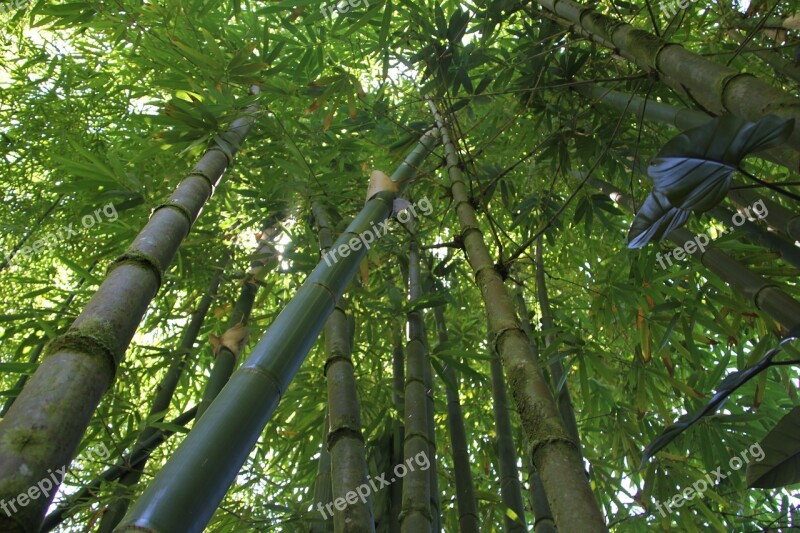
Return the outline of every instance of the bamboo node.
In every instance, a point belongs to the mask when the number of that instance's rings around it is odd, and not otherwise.
[[[579,453],[580,449],[576,442],[567,435],[553,435],[530,442],[527,447],[528,454],[532,461],[534,459],[535,455],[542,447],[560,442],[565,444],[572,448]]]
[[[184,206],[176,202],[170,202],[166,202],[159,205],[153,210],[153,214],[159,210],[163,208],[173,208],[183,214],[186,219],[190,228],[194,224],[194,219],[192,213]]]
[[[380,192],[389,191],[394,193],[398,192],[397,184],[387,175],[383,172],[379,170],[373,170],[370,175],[365,204],[367,202]]]
[[[199,177],[204,179],[208,183],[209,187],[212,192],[215,190],[215,181],[204,171],[196,167],[185,177]]]
[[[152,272],[157,277],[157,291],[163,283],[163,269],[157,258],[138,250],[128,250],[112,261],[107,268],[106,275],[110,274],[113,270],[124,264],[136,264]]]
[[[91,356],[101,356],[109,363],[113,377],[116,373],[117,368],[124,351],[115,349],[118,343],[112,327],[105,322],[97,320],[76,326],[71,330],[55,338],[48,344],[44,354],[45,358],[61,351],[67,350]]]

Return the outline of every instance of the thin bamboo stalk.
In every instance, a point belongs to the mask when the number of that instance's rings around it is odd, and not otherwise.
[[[368,473],[357,392],[357,386],[352,359],[352,346],[347,314],[341,297],[324,326],[325,351],[326,355],[325,372],[327,384],[329,419],[329,431],[327,437],[328,450],[330,454],[333,501],[340,498],[345,499],[348,493],[357,493],[357,487],[364,485],[369,486],[367,482]],[[375,525],[372,509],[372,499],[368,494],[366,498],[350,503],[342,510],[332,506],[328,508],[333,512],[334,530],[338,532],[374,533]],[[325,257],[330,252],[333,242],[333,235],[327,215],[319,202],[313,202],[312,210],[319,234],[321,256]]]
[[[385,190],[373,196],[333,247],[349,250],[336,262],[321,261],[260,340],[245,363],[235,372],[228,383],[181,445],[153,480],[123,520],[118,532],[140,532],[144,527],[152,532],[202,531],[238,473],[333,309],[336,302],[352,279],[366,251],[363,247],[348,247],[362,232],[373,231],[373,225],[382,221],[390,214],[395,193]],[[427,133],[391,178],[401,184],[410,178],[435,144],[435,138]]]
[[[463,177],[457,152],[444,121],[431,101],[430,106],[440,131],[446,155],[453,204],[461,226],[460,238],[463,243],[487,312],[490,336],[510,381],[510,385],[535,464],[541,476],[552,509],[560,530],[590,532],[607,531],[600,510],[585,476],[576,444],[565,430],[552,395],[539,367],[532,356],[528,339],[521,327],[508,292],[485,243]]]
[[[459,379],[456,371],[448,365],[444,368],[444,374],[447,381],[446,393],[448,410],[448,424],[452,448],[460,533],[478,533],[480,529],[479,517],[472,474],[467,438],[462,410],[458,390]],[[439,306],[433,309],[436,323],[439,343],[444,344],[448,342],[448,335],[443,308]]]
[[[68,331],[49,345],[47,355],[0,424],[0,499],[11,501],[51,473],[69,465],[101,397],[111,384],[133,336],[151,301],[159,289],[163,275],[192,226],[254,122],[257,105],[245,109],[245,115],[234,121],[229,130],[216,138],[216,145],[209,149],[167,202],[158,208],[126,252],[111,264],[107,277]],[[10,516],[0,515],[0,530],[12,532],[37,532],[44,513],[56,491],[47,496],[37,498]]]
[[[788,330],[800,325],[800,303],[769,280],[754,273],[710,243],[702,248],[692,245],[692,253],[685,249],[687,254],[701,263],[754,306]],[[587,182],[620,204],[632,212],[634,203],[630,197],[603,180],[592,177]],[[683,249],[685,243],[692,242],[697,243],[697,236],[682,227],[671,232],[667,238]]]

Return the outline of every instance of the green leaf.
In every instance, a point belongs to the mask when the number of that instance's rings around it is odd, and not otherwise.
[[[776,425],[759,444],[765,456],[760,462],[749,462],[746,473],[746,481],[749,488],[779,488],[800,482],[800,406],[796,406],[786,415]]]

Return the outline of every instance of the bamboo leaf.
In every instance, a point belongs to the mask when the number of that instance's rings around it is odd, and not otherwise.
[[[763,451],[764,457],[760,462],[749,462],[746,473],[746,481],[749,488],[777,488],[800,483],[800,406],[796,406],[787,414],[776,425],[759,444]]]

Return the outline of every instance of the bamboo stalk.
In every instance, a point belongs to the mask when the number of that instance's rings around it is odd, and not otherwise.
[[[487,312],[491,338],[509,379],[511,388],[535,465],[540,473],[553,512],[560,529],[566,531],[598,532],[607,530],[598,505],[586,479],[576,444],[565,430],[552,395],[537,363],[532,356],[528,339],[521,327],[508,292],[485,243],[463,178],[459,159],[445,123],[433,103],[428,102],[440,131],[446,155],[453,204],[461,226],[460,238],[463,243]]]
[[[208,150],[166,203],[159,207],[125,253],[111,264],[107,277],[68,331],[50,344],[45,358],[0,424],[0,499],[8,501],[25,492],[52,472],[69,465],[101,397],[111,384],[133,336],[151,301],[159,289],[163,275],[235,153],[254,123],[257,106],[253,105],[245,109],[245,115],[234,121],[229,130],[217,137],[216,145]],[[56,490],[47,497],[37,498],[10,516],[0,515],[0,530],[12,532],[36,532]]]
[[[144,528],[151,532],[202,531],[238,473],[333,309],[336,302],[350,282],[366,252],[363,247],[353,247],[335,263],[321,261],[253,349],[251,355],[233,375],[228,383],[181,445],[153,480],[123,520],[117,531],[139,532]],[[372,225],[384,220],[390,214],[395,192],[382,191],[371,198],[333,247],[346,247],[363,232],[372,231]],[[435,144],[434,136],[425,134],[415,149],[392,176],[393,181],[401,183],[409,179]]]
[[[800,151],[800,99],[773,87],[752,75],[741,72],[688,51],[679,44],[664,42],[656,36],[570,0],[535,0],[543,8],[574,25],[602,45],[609,46],[641,68],[659,74],[661,79],[677,92],[685,95],[713,114],[731,113],[753,123],[768,114],[796,119],[794,130],[787,144],[796,151]],[[800,170],[800,154],[794,152],[790,169]]]
[[[429,459],[434,448],[429,432],[427,411],[428,407],[427,386],[425,378],[425,367],[428,363],[423,319],[421,310],[416,309],[407,313],[408,329],[408,341],[406,345],[406,356],[404,423],[405,429],[404,452],[404,461],[413,461],[414,457],[424,453]],[[432,491],[430,474],[420,469],[412,469],[404,479],[400,524],[402,533],[416,533],[422,531],[434,531],[431,503]],[[409,222],[410,235],[408,281],[408,299],[411,303],[422,295],[419,248],[413,228],[413,222]]]
[[[326,440],[330,457],[333,501],[339,498],[345,499],[349,492],[357,493],[356,488],[367,483],[368,472],[354,369],[352,361],[352,343],[347,314],[340,299],[324,326],[325,351],[326,355],[325,370],[327,385],[329,420],[329,430]],[[375,529],[372,507],[372,498],[368,495],[365,501],[361,499],[347,505],[343,510],[332,507],[333,512],[334,530],[338,532],[374,533]],[[319,234],[321,257],[326,256],[330,252],[333,242],[333,235],[327,215],[319,202],[314,202],[311,207]]]
[[[716,247],[711,243],[702,250],[696,246],[692,252],[686,250],[687,254],[694,258],[715,274],[754,306],[788,330],[800,325],[800,303],[767,279],[754,273]],[[634,203],[630,197],[603,180],[592,177],[587,182],[632,212]],[[680,247],[691,241],[696,243],[696,235],[682,227],[672,231],[667,238]]]
[[[153,424],[162,422],[170,405],[175,392],[209,310],[216,296],[221,279],[230,257],[226,251],[212,278],[209,288],[203,295],[196,309],[192,314],[179,343],[172,355],[172,362],[157,389],[156,395],[147,417]],[[146,458],[120,477],[114,495],[116,499],[104,511],[97,533],[111,533],[124,515],[130,502],[126,495],[128,491],[124,488],[136,485],[143,474],[147,460]],[[134,449],[160,430],[152,426],[146,426],[140,433],[135,443]]]
[[[327,442],[329,430],[329,417],[327,409],[324,418],[321,438],[320,455],[318,462],[318,471],[315,478],[314,489],[314,514],[320,507],[323,507],[333,500],[333,495],[331,481],[331,457],[328,449]],[[328,515],[316,519],[316,514],[308,530],[311,533],[325,533],[334,531],[333,517]]]
[[[453,458],[460,533],[478,533],[480,529],[479,517],[475,494],[475,490],[470,465],[471,465],[462,409],[458,391],[459,378],[456,371],[448,365],[444,370],[444,374],[447,381],[446,393],[448,410],[448,422]],[[437,306],[434,311],[439,343],[444,344],[448,342],[448,336],[443,307]]]

